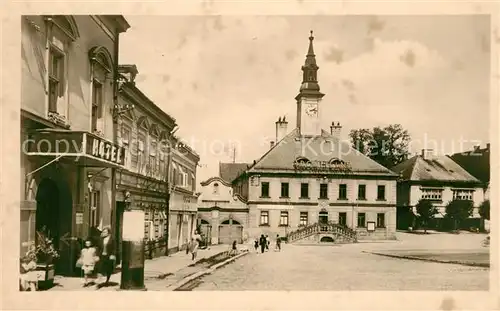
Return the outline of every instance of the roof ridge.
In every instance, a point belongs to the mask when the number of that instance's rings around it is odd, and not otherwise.
[[[298,128],[296,127],[289,133],[283,137],[280,141],[275,143],[273,147],[272,147],[268,150],[257,160],[247,169],[250,170],[256,166],[258,164],[264,160],[264,159],[269,153],[280,145],[282,145],[284,140],[296,133],[298,130]]]

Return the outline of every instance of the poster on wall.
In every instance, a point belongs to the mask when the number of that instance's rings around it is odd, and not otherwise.
[[[77,225],[83,224],[83,213],[79,212],[77,212],[76,215],[76,221],[75,221]]]
[[[375,231],[375,222],[367,222],[367,231],[371,232]]]
[[[123,241],[142,241],[144,237],[144,226],[145,216],[143,211],[137,210],[133,210],[135,211],[130,211],[124,212],[123,217]]]

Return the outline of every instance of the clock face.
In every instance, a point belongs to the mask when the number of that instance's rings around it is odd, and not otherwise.
[[[318,112],[318,107],[315,105],[309,104],[305,109],[306,114],[310,116],[317,116]]]

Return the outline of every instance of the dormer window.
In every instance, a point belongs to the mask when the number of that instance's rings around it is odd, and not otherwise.
[[[310,160],[304,157],[300,157],[296,159],[296,163],[301,164],[310,164],[311,162]]]
[[[336,165],[342,165],[346,163],[342,160],[337,158],[332,158],[329,162],[329,164]]]

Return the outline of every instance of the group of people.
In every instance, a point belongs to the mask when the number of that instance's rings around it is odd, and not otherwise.
[[[95,245],[94,238],[88,238],[85,242],[85,244],[76,263],[76,267],[80,268],[83,272],[84,282],[83,286],[86,287],[95,283],[93,279],[99,274],[105,277],[104,286],[108,285],[110,278],[114,271],[116,260],[115,254],[116,250],[114,240],[111,238],[110,229],[105,227],[100,234],[99,245]]]
[[[260,247],[261,253],[264,253],[266,250],[269,251],[271,242],[271,240],[268,235],[261,234],[260,238],[255,240],[254,243],[254,247],[256,252],[258,253],[259,245]],[[281,251],[281,239],[279,235],[279,233],[276,237],[275,246],[275,251]]]

